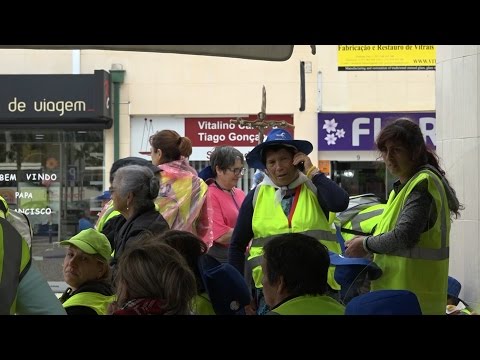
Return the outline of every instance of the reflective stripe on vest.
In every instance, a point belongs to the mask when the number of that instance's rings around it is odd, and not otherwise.
[[[33,231],[30,222],[28,218],[25,214],[18,212],[14,211],[10,211],[7,203],[5,199],[0,195],[0,217],[6,219],[20,234],[27,243],[29,247],[31,247],[33,235]]]
[[[346,223],[343,224],[340,230],[341,230],[342,236],[345,241],[349,241],[355,237],[356,235],[365,236],[373,234],[375,228],[380,220],[385,208],[386,204],[375,204],[377,205],[372,205],[364,209]]]
[[[337,218],[340,222],[341,225],[345,224],[350,221],[362,211],[368,208],[377,204],[378,204],[378,201],[373,201],[373,200],[370,202],[357,205],[338,214]]]
[[[114,301],[115,301],[116,295],[109,296],[94,292],[81,292],[72,296],[63,303],[63,307],[66,308],[73,306],[82,306],[87,307],[92,309],[99,315],[106,315],[107,313],[108,305]]]
[[[407,198],[417,184],[426,180],[428,184],[428,191],[433,200],[433,205],[437,210],[437,218],[434,225],[420,235],[419,242],[411,249],[407,249],[388,254],[374,254],[374,261],[383,271],[383,275],[378,279],[371,282],[371,290],[392,289],[406,289],[415,293],[421,306],[423,314],[444,314],[447,289],[450,221],[447,197],[443,185],[437,175],[428,170],[421,170],[409,180],[397,194],[392,190],[384,213],[375,231],[374,235],[385,233],[393,230]]]
[[[364,213],[360,213],[351,220],[351,229],[357,231],[363,231],[363,229],[361,225],[361,222],[368,220],[383,213],[384,209],[382,208],[383,209],[372,210],[374,211],[369,211]]]
[[[255,203],[252,220],[252,228],[254,236],[250,250],[248,260],[249,267],[252,269],[252,274],[256,288],[261,288],[262,269],[260,265],[262,257],[263,247],[274,236],[286,233],[301,233],[312,236],[320,241],[330,250],[340,254],[340,246],[336,240],[336,236],[332,232],[324,213],[320,206],[316,195],[305,182],[301,185],[295,210],[289,226],[288,218],[284,213],[281,204],[274,206],[275,188],[271,186],[259,184],[256,188],[254,197],[259,200]],[[334,268],[329,268],[328,279],[329,285],[334,289],[338,290],[341,287],[334,281]]]
[[[334,234],[329,230],[308,230],[301,232],[296,232],[313,237],[317,239],[321,239],[326,241],[330,241],[337,242],[336,235]],[[259,247],[263,247],[274,238],[275,238],[276,235],[266,237],[262,238],[257,238],[252,240],[252,246]]]
[[[9,211],[9,208],[7,203],[5,199],[1,196],[0,197],[0,217],[5,219]]]
[[[441,260],[449,258],[449,248],[432,249],[426,248],[419,248],[415,247],[411,249],[406,249],[394,251],[390,255],[414,259],[433,260]]]
[[[17,231],[7,220],[0,218],[0,306],[0,315],[14,314],[15,310],[16,297],[18,285],[31,260],[30,251],[28,245]]]
[[[448,220],[446,214],[446,203],[442,201],[441,204],[440,218],[441,248],[422,248],[415,246],[415,248],[398,250],[389,254],[391,255],[415,259],[432,260],[441,260],[449,258],[449,248],[447,245],[447,222]],[[443,189],[443,185],[439,179],[434,174],[429,171],[431,178],[434,182],[438,192],[441,193]]]

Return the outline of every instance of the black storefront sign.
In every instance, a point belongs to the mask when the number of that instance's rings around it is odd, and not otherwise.
[[[110,85],[110,74],[103,70],[95,70],[94,74],[12,75],[0,75],[0,124],[1,128],[33,127],[37,128],[42,127],[69,129],[103,129],[112,127],[112,113]]]

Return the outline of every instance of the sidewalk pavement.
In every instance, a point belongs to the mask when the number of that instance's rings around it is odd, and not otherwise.
[[[40,237],[36,236],[33,240],[32,245],[32,258],[35,264],[48,281],[63,281],[62,265],[65,254],[65,248],[59,246],[58,242],[49,243],[48,237]]]

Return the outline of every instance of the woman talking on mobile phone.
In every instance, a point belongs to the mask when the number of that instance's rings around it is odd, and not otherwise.
[[[335,235],[331,231],[329,221],[329,212],[338,212],[346,209],[349,201],[348,193],[318,170],[312,163],[308,155],[313,149],[312,143],[304,140],[293,140],[291,134],[286,130],[278,128],[271,131],[264,142],[256,146],[246,157],[249,167],[265,171],[265,177],[261,183],[247,195],[239,211],[239,215],[231,239],[229,251],[229,262],[242,273],[244,272],[245,255],[248,243],[252,240],[247,263],[256,291],[256,301],[248,311],[256,308],[258,314],[264,314],[266,309],[261,288],[262,273],[261,264],[264,246],[276,235],[287,233],[302,233],[314,237],[336,253],[341,253]],[[333,273],[329,272],[329,286],[337,291],[340,287],[334,282]],[[304,171],[299,169],[303,162]]]

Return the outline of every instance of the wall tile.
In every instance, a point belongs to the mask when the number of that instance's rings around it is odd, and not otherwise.
[[[460,138],[465,137],[465,132],[463,128],[460,124],[459,119],[464,119],[464,97],[463,93],[464,87],[463,85],[464,81],[464,62],[463,57],[453,59],[452,64],[452,75],[453,105],[450,122],[451,126],[451,131],[454,138]]]
[[[453,45],[452,48],[452,55],[453,59],[461,58],[461,57],[465,56],[465,54],[466,48],[465,50],[465,45]]]
[[[442,63],[452,58],[452,46],[444,45],[437,45],[436,48],[436,57],[437,65],[438,67],[438,63]]]
[[[479,204],[477,196],[473,196],[479,194],[479,173],[480,173],[478,165],[479,153],[479,142],[477,138],[469,138],[463,140],[462,158],[460,162],[464,163],[463,170],[463,187],[465,195],[464,200],[465,209],[462,213],[462,219],[479,221]]]
[[[455,220],[452,224],[450,234],[450,247],[449,270],[449,275],[454,277],[456,279],[463,285],[465,280],[464,267],[464,260],[463,262],[464,254],[464,227],[461,221]]]
[[[480,271],[479,258],[480,248],[478,239],[479,229],[478,221],[464,221],[463,225],[465,229],[464,234],[464,249],[463,253],[464,269],[464,280],[462,283],[462,290],[463,298],[467,303],[474,302],[479,302],[480,298],[480,276],[479,278]]]
[[[478,124],[478,79],[479,73],[478,68],[479,66],[478,57],[475,53],[475,55],[466,56],[464,59],[464,77],[462,95],[463,93],[463,117],[464,121],[462,126],[463,130],[463,137],[469,138],[470,137],[479,137]]]
[[[437,143],[443,139],[444,139],[444,135],[442,118],[444,118],[445,114],[445,103],[443,100],[443,86],[435,86],[435,99],[436,121],[436,135]],[[443,63],[437,63],[435,75],[435,84],[442,84],[443,80]]]
[[[464,45],[465,49],[465,56],[467,56],[476,55],[478,52],[478,46],[476,45]]]
[[[437,85],[442,87],[442,96],[441,100],[437,100],[442,102],[441,107],[442,105],[443,116],[440,120],[441,122],[440,126],[442,133],[442,137],[445,139],[449,139],[453,138],[453,134],[451,131],[447,131],[447,124],[450,124],[453,120],[452,114],[454,114],[453,107],[453,95],[452,72],[452,62],[448,61],[443,64],[442,83]]]

